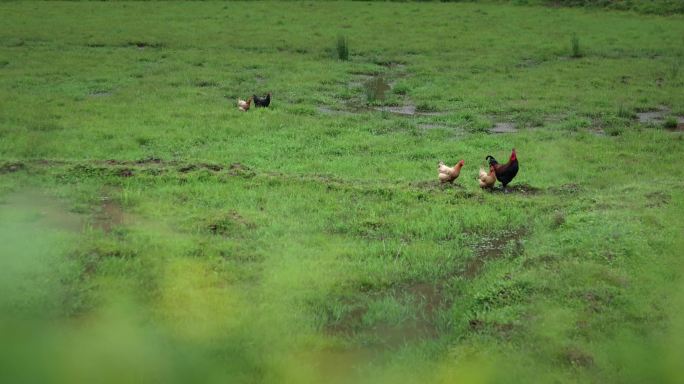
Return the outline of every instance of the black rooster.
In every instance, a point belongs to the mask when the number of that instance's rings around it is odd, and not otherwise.
[[[518,173],[519,167],[515,149],[513,149],[508,163],[504,164],[499,164],[493,156],[489,155],[486,158],[489,164],[494,167],[497,180],[501,182],[505,192],[507,184],[509,184]]]
[[[253,95],[253,100],[256,108],[257,107],[268,107],[270,104],[271,98],[271,94],[270,92],[264,97],[260,97],[256,95]]]

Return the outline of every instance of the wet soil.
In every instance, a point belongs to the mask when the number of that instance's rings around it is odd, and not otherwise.
[[[0,174],[11,173],[17,172],[22,170],[26,168],[25,167],[24,163],[18,162],[12,162],[8,163],[5,163],[1,165],[0,166]]]
[[[124,225],[125,217],[123,209],[119,201],[114,199],[110,194],[101,197],[99,210],[94,217],[93,222],[93,227],[101,230],[107,233],[109,233],[116,228]]]
[[[70,211],[66,203],[62,200],[56,197],[40,191],[34,190],[29,190],[11,194],[0,200],[0,206],[13,210],[17,210],[22,212],[22,218],[35,224],[40,227],[44,227],[63,231],[76,233],[81,232],[85,221],[83,216]]]
[[[498,122],[500,123],[496,123],[494,127],[489,130],[490,133],[500,134],[503,133],[514,133],[518,132],[518,128],[517,130],[515,123],[505,122]]]
[[[465,266],[463,273],[464,278],[473,279],[479,275],[487,262],[499,259],[503,257],[509,252],[514,256],[522,254],[523,250],[522,239],[527,233],[526,228],[519,228],[510,231],[487,234],[476,234],[478,240],[473,246],[474,256]]]
[[[661,126],[665,124],[667,117],[671,115],[671,110],[666,107],[657,108],[659,109],[637,112],[636,117],[639,123],[649,125],[656,125]],[[671,127],[666,128],[671,131],[684,131],[684,116],[675,116],[676,124]]]
[[[362,336],[369,340],[368,345],[376,349],[391,349],[400,347],[408,343],[412,343],[435,338],[439,336],[439,327],[437,321],[437,315],[440,310],[446,307],[449,299],[437,285],[425,282],[410,282],[386,290],[366,292],[367,298],[374,298],[378,299],[387,296],[395,297],[400,301],[419,309],[416,314],[415,318],[408,318],[398,324],[379,323],[369,326],[363,325],[363,319],[369,309],[363,304],[354,305],[352,301],[348,303],[352,308],[336,323],[327,325],[325,329],[327,334],[348,337]]]

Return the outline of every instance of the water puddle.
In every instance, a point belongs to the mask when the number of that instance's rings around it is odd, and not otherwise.
[[[121,204],[116,200],[112,198],[111,194],[100,197],[101,203],[99,212],[94,216],[93,223],[93,227],[101,230],[106,233],[110,233],[114,229],[125,224],[125,216]]]
[[[356,113],[346,110],[339,110],[324,106],[320,106],[316,108],[318,112],[325,115],[345,115],[349,116],[351,115],[355,115]]]
[[[412,282],[400,285],[390,289],[366,293],[365,299],[355,304],[356,298],[346,303],[351,307],[340,320],[326,326],[326,332],[331,335],[343,336],[347,338],[362,338],[364,345],[380,351],[399,348],[405,345],[437,338],[440,332],[438,325],[438,312],[442,309],[447,307],[449,300],[440,287],[445,281],[439,281],[435,283],[421,282]],[[377,317],[377,309],[372,311],[373,303],[383,302],[388,299],[412,310],[398,322],[386,320],[367,320]]]
[[[56,197],[34,190],[30,190],[19,193],[10,194],[1,200],[0,205],[6,213],[14,214],[18,214],[19,218],[32,225],[39,227],[44,227],[67,232],[79,232],[83,229],[84,221],[83,216],[69,211],[66,207],[65,203]]]
[[[659,124],[663,123],[666,115],[669,111],[666,109],[660,109],[660,110],[640,112],[636,113],[637,118],[640,124]]]
[[[36,190],[26,190],[0,196],[0,312],[4,315],[25,314],[32,317],[43,316],[51,311],[60,311],[64,298],[60,294],[63,290],[63,278],[70,278],[63,274],[67,271],[76,272],[73,263],[65,256],[65,252],[71,247],[84,225],[84,217],[70,211],[64,201]]]
[[[382,75],[373,77],[365,82],[364,87],[366,95],[368,101],[381,100],[385,100],[385,95],[387,91],[391,90],[391,86],[385,79]]]
[[[666,121],[667,117],[671,114],[671,109],[662,106],[655,110],[639,112],[635,113],[639,123],[647,125],[666,125]],[[677,116],[673,118],[675,119],[674,125],[665,127],[670,131],[675,132],[679,132],[684,131],[684,116]]]
[[[479,235],[479,240],[473,247],[475,254],[473,258],[467,263],[463,272],[464,277],[470,279],[474,278],[480,274],[487,261],[492,261],[504,257],[508,251],[513,255],[518,255],[522,253],[523,247],[521,240],[527,232],[524,228],[490,234]]]

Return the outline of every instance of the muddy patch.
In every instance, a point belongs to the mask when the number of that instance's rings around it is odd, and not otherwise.
[[[151,48],[160,48],[164,47],[164,44],[159,42],[137,41],[130,41],[125,45],[131,47],[135,47],[142,50],[142,49]]]
[[[179,168],[178,172],[182,173],[186,173],[197,170],[202,169],[206,169],[214,172],[218,172],[222,170],[224,168],[221,166],[216,164],[206,163],[200,163],[196,164],[188,164]]]
[[[482,319],[478,318],[474,318],[469,320],[469,330],[476,333],[489,333],[494,334],[503,339],[509,339],[512,335],[516,328],[515,324],[509,323],[502,323],[495,321],[486,321]]]
[[[94,217],[92,224],[93,228],[101,230],[106,233],[109,233],[118,227],[124,225],[125,219],[124,212],[120,202],[112,197],[113,193],[109,193],[100,197],[100,203],[99,210]]]
[[[354,115],[355,113],[348,110],[343,110],[333,109],[329,107],[324,106],[321,106],[317,107],[317,112],[321,114],[328,115]]]
[[[364,87],[366,95],[368,101],[381,100],[385,100],[385,95],[391,88],[390,84],[386,80],[384,76],[380,75],[374,77],[370,79],[365,82]]]
[[[250,230],[256,228],[255,224],[241,215],[236,210],[232,210],[227,212],[219,214],[216,216],[207,220],[206,227],[210,234],[228,237],[229,236],[233,236],[241,233],[245,230]]]
[[[10,163],[5,163],[1,165],[0,166],[0,174],[14,173],[25,169],[25,164],[24,164],[20,162],[8,162]]]
[[[423,124],[418,124],[418,127],[425,130],[444,129],[450,129],[451,127],[447,125],[443,124],[427,123],[421,123]]]
[[[566,347],[560,354],[561,360],[570,365],[576,367],[590,367],[594,365],[594,361],[593,357],[589,354],[576,347]]]
[[[637,112],[636,117],[639,123],[646,125],[652,125],[663,126],[671,131],[684,131],[684,116],[671,116],[671,110],[666,107],[657,108],[659,109]]]
[[[412,116],[417,115],[416,106],[412,104],[405,104],[407,105],[395,106],[384,106],[376,107],[375,110],[383,112],[387,112],[399,115],[406,116]]]
[[[21,214],[21,220],[32,224],[38,227],[45,227],[63,231],[77,233],[82,231],[84,223],[84,217],[68,210],[65,202],[56,197],[40,191],[30,190],[8,195],[0,200],[0,206],[9,210],[18,210]]]
[[[194,86],[201,88],[219,87],[221,85],[217,82],[212,80],[199,80],[194,82]]]
[[[415,181],[409,183],[409,186],[420,189],[431,190],[447,190],[451,189],[460,190],[464,190],[464,187],[458,183],[460,176],[451,183],[443,183],[438,180],[436,176],[434,180]]]
[[[96,90],[89,93],[88,96],[92,98],[100,98],[107,97],[112,95],[112,92],[109,90]]]
[[[674,132],[684,132],[684,117],[681,116],[677,118],[677,123],[671,127],[666,127],[669,131]]]
[[[603,137],[607,135],[606,131],[602,128],[598,126],[595,126],[591,128],[590,127],[589,132],[592,134],[596,136],[600,136]]]
[[[243,164],[239,163],[233,163],[229,165],[228,174],[232,176],[250,178],[256,176],[256,172],[251,168]]]
[[[515,133],[519,132],[515,124],[510,122],[498,122],[500,123],[496,123],[494,127],[489,130],[490,133],[498,134],[509,133]]]
[[[397,348],[410,343],[414,343],[435,338],[439,336],[438,312],[447,307],[450,301],[440,286],[441,283],[434,284],[425,282],[409,282],[395,287],[377,291],[366,291],[364,298],[346,300],[347,310],[337,321],[327,324],[324,330],[329,335],[363,339],[366,345],[377,350],[384,350]],[[371,320],[374,314],[371,308],[373,302],[381,301],[387,298],[391,298],[406,308],[416,309],[416,311],[403,317],[400,322],[385,320],[377,321]]]
[[[509,184],[505,190],[500,186],[493,189],[490,191],[493,193],[517,194],[522,195],[537,195],[542,193],[543,191],[542,189],[534,187],[528,184],[515,184],[511,185]]]
[[[443,193],[451,196],[455,199],[480,199],[482,198],[481,194],[467,190],[458,180],[464,176],[461,176],[452,183],[441,183],[435,176],[435,180],[415,181],[409,183],[409,187],[414,189],[417,191],[416,198],[420,200],[428,200],[430,195],[434,193]]]
[[[668,205],[671,200],[671,196],[665,192],[659,191],[655,191],[657,192],[652,192],[645,195],[645,196],[648,201],[645,207],[652,208],[656,208]]]
[[[527,229],[521,228],[514,230],[489,234],[476,233],[477,242],[472,245],[474,256],[466,264],[462,274],[465,278],[470,279],[474,278],[480,274],[487,262],[499,259],[508,254],[515,256],[521,255],[524,250],[522,240],[527,233]]]
[[[574,183],[569,183],[568,184],[564,184],[557,186],[547,188],[549,193],[558,194],[575,194],[581,191],[582,187],[578,184]]]
[[[137,164],[162,164],[163,162],[163,160],[159,158],[155,157],[148,157],[146,158],[137,160],[137,161],[134,162]]]
[[[404,100],[404,104],[399,106],[383,106],[375,107],[374,110],[382,112],[390,113],[401,116],[442,116],[447,114],[447,112],[433,111],[420,110],[414,103],[409,100]]]
[[[350,100],[346,106],[346,112],[361,113],[370,111],[374,111],[390,113],[402,116],[438,116],[446,114],[446,113],[433,110],[427,106],[422,105],[418,106],[405,96],[404,92],[400,93],[403,95],[401,105],[381,106],[375,106],[369,105],[376,101],[382,101],[387,99],[387,93],[392,90],[397,78],[402,78],[409,75],[402,71],[405,69],[404,65],[392,63],[385,66],[389,69],[389,72],[383,74],[369,73],[357,73],[354,80],[349,83],[349,88],[362,88],[365,95],[365,100]],[[334,111],[329,108],[323,107],[318,111],[325,114],[340,113],[340,111]]]
[[[134,170],[129,168],[119,168],[118,170],[117,168],[116,174],[120,177],[130,177],[134,176]]]
[[[666,116],[669,111],[668,109],[662,108],[663,109],[648,111],[640,112],[636,113],[636,116],[640,124],[645,124],[655,125],[662,124],[664,121]]]

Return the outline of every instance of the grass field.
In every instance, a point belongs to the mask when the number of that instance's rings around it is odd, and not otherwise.
[[[461,3],[33,3],[0,3],[0,316],[0,382],[136,382],[297,383],[682,382],[684,303],[681,251],[684,247],[684,17],[588,10]],[[489,153],[503,162],[516,147],[521,168],[508,193],[480,191],[475,178]],[[466,165],[454,185],[441,186],[437,180],[437,161],[453,164],[463,158]],[[272,91],[272,107],[239,112],[235,100]],[[337,37],[347,38],[350,60],[338,60]]]

